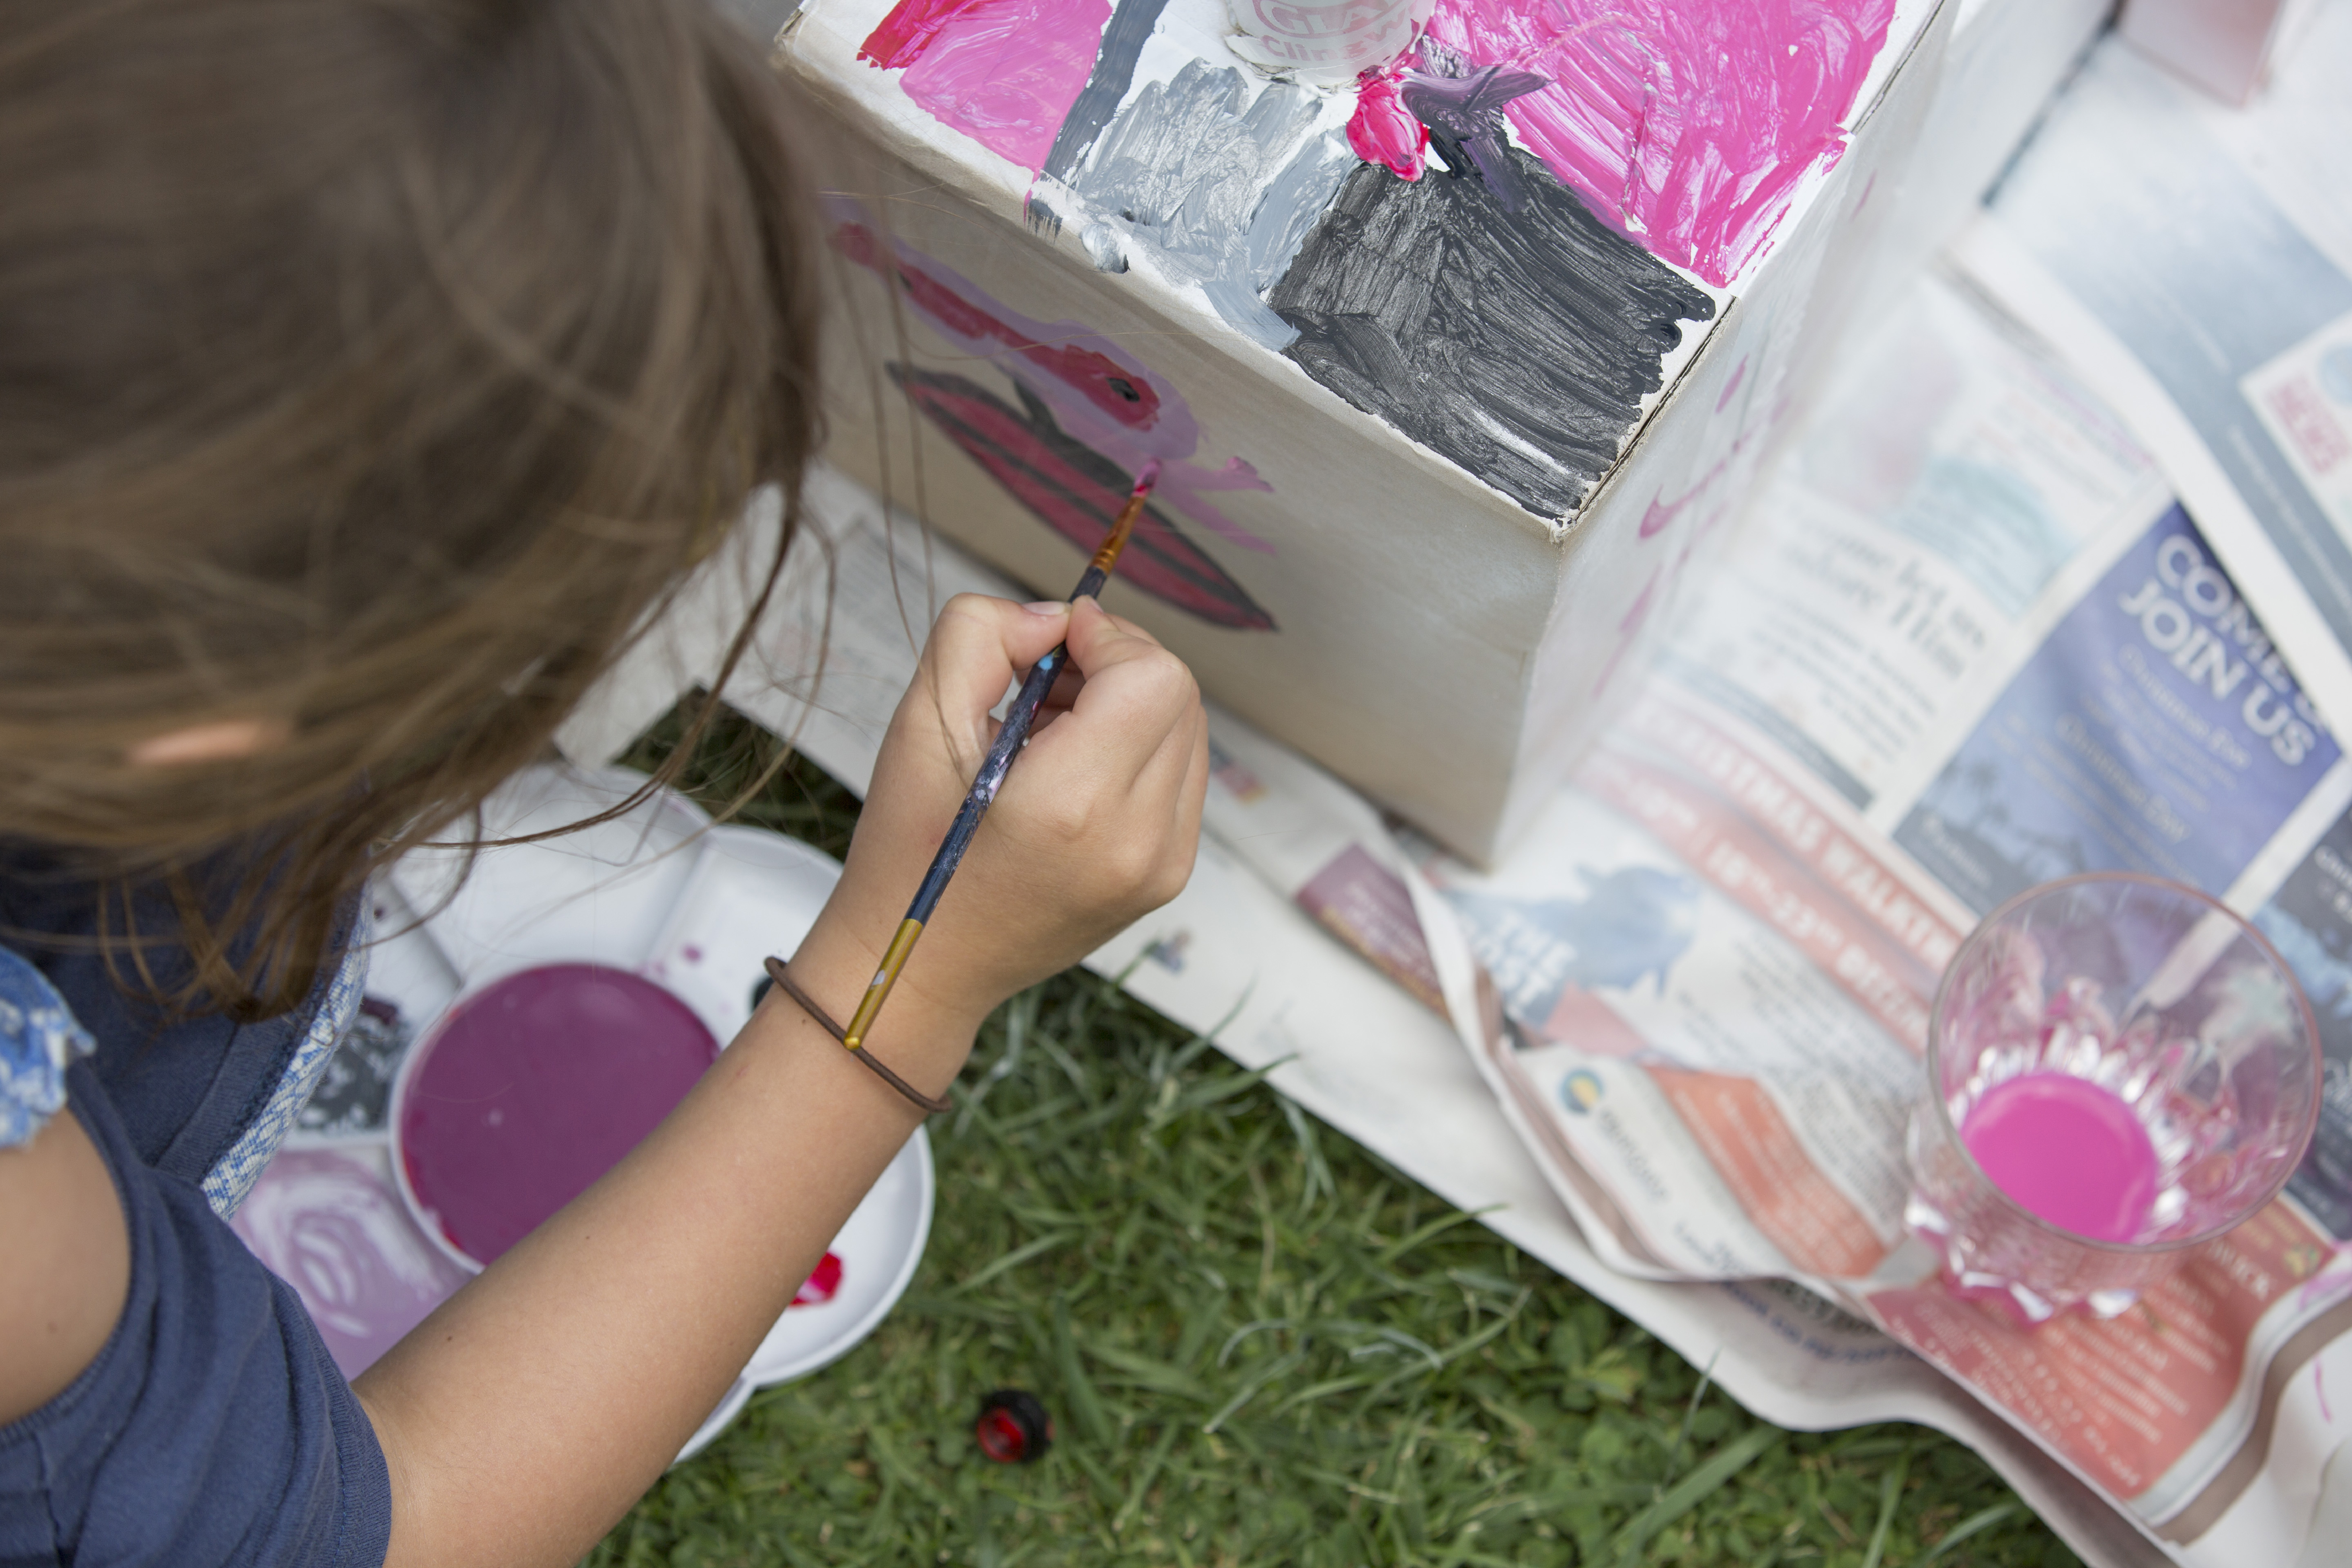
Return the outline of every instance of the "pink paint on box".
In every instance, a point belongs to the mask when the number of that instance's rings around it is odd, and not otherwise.
[[[1066,116],[1087,83],[1111,6],[1104,0],[903,0],[868,37],[859,57],[883,68],[907,68],[901,85],[908,97],[943,123],[1033,172],[1043,168]]]
[[[1550,85],[1513,100],[1502,110],[1521,142],[1608,222],[1659,256],[1721,288],[1760,255],[1806,174],[1832,166],[1844,146],[1843,125],[1888,34],[1895,0],[1441,0],[1428,34],[1475,67],[1502,66],[1540,74]]]

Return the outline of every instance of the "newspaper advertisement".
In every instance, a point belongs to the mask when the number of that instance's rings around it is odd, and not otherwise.
[[[2188,507],[2214,535],[2231,573],[2284,644],[2297,650],[2315,700],[2341,730],[2352,719],[2352,19],[2340,5],[2320,10],[2264,97],[2244,110],[2224,110],[2120,46],[2097,50],[1996,193],[1991,216],[1960,245],[1959,258],[1978,282],[2090,381],[2162,463]]]

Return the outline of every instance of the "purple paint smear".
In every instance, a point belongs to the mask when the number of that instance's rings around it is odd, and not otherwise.
[[[1503,120],[1510,102],[1549,86],[1542,76],[1491,65],[1475,68],[1441,44],[1424,38],[1419,52],[1423,69],[1405,73],[1401,100],[1435,139],[1450,168],[1461,174],[1465,160],[1486,184],[1507,212],[1517,212],[1524,204],[1525,195],[1513,166],[1504,153]]]
[[[1518,140],[1613,227],[1720,288],[1761,254],[1802,179],[1833,165],[1844,147],[1841,126],[1886,37],[1895,0],[1441,0],[1426,34],[1475,68],[1502,67],[1546,78],[1549,86],[1513,99],[1503,110]]]
[[[1064,120],[1087,85],[1111,8],[1109,0],[901,0],[866,39],[858,57],[884,68],[907,68],[901,85],[909,99],[943,123],[1033,172],[1044,169]]]
[[[1152,500],[1189,515],[1211,531],[1243,548],[1273,554],[1273,546],[1231,520],[1205,498],[1208,491],[1272,490],[1249,462],[1234,456],[1218,469],[1202,468],[1190,461],[1200,444],[1200,427],[1177,389],[1111,340],[1075,321],[1041,322],[1011,310],[956,272],[901,243],[895,247],[907,304],[954,347],[994,364],[1050,413],[1061,431],[1133,474],[1156,460],[1161,470]],[[861,211],[845,203],[836,207],[835,247],[867,268],[880,270],[881,256]]]
[[[489,1264],[617,1163],[670,1111],[718,1057],[719,1045],[695,1014],[667,991],[637,975],[593,964],[569,963],[533,968],[496,982],[459,1005],[421,1048],[399,1115],[398,1146],[411,1190],[453,1246],[479,1263]]]
[[[417,1231],[398,1194],[367,1157],[330,1151],[282,1151],[268,1166],[231,1224],[259,1261],[296,1289],[341,1373],[356,1377],[468,1278]]]

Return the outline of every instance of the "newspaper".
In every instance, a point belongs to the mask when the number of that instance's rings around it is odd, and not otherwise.
[[[1969,1386],[2188,1563],[2295,1562],[2336,1439],[2326,1375],[2351,1376],[2352,1272],[2336,1250],[2351,1196],[2352,1110],[2333,1070],[2327,1130],[2287,1196],[2112,1323],[2078,1317],[2031,1332],[1944,1293],[1930,1254],[1904,1237],[1905,1138],[1935,982],[1973,920],[2019,889],[2084,868],[2146,868],[2202,888],[2261,920],[2290,952],[2320,952],[2316,1000],[2351,999],[2352,927],[2352,768],[2160,470],[2103,404],[1963,289],[1926,283],[1770,485],[1726,566],[1640,698],[1501,865],[1474,868],[1371,816],[1314,804],[1336,786],[1228,720],[1217,721],[1211,825],[1275,886],[1340,934],[1416,996],[1434,974],[1476,1064],[1591,1247],[1616,1271],[1659,1280],[1787,1279],[1840,1301]]]
[[[2298,661],[2319,705],[2341,730],[2352,717],[2352,20],[2340,5],[2321,10],[2267,97],[2245,111],[2225,110],[2116,43],[2097,50],[1996,195],[1994,221],[1979,226],[1959,252],[1971,275],[2101,392],[2163,465],[2190,510],[2215,534],[2231,571]]]
[[[1782,1277],[1839,1300],[1977,1392],[2185,1563],[2340,1561],[2319,1522],[2346,1510],[2352,1466],[2327,1391],[2352,1365],[2352,773],[2334,735],[2352,711],[2352,282],[2343,197],[2352,133],[2352,14],[2342,9],[2259,115],[2226,122],[2112,44],[2098,53],[2002,192],[1996,226],[1961,247],[1966,279],[1923,286],[1777,477],[1645,692],[1504,862],[1486,870],[1330,811],[1324,837],[1285,834],[1265,742],[1223,725],[1213,822],[1274,885],[1329,924],[1371,912],[1345,940],[1404,984],[1434,973],[1470,1053],[1592,1248],[1616,1270],[1659,1280]],[[1976,917],[2037,881],[2095,868],[2147,870],[2201,888],[2256,921],[2297,969],[2322,1020],[2328,1059],[2320,1136],[2283,1198],[2113,1322],[2072,1317],[2033,1332],[1950,1297],[1902,1224],[1905,1129],[1935,980]],[[2333,196],[2306,230],[2281,203],[2315,184]],[[1417,944],[1385,915],[1403,902],[1421,911]]]

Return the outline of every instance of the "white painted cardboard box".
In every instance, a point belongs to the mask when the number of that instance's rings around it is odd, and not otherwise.
[[[1108,600],[1184,654],[1216,699],[1475,859],[1494,854],[1575,761],[1832,353],[1853,302],[1870,289],[1961,0],[1832,0],[1791,11],[1731,0],[1440,0],[1422,41],[1392,71],[1336,93],[1267,79],[1230,54],[1221,0],[809,0],[779,37],[780,57],[847,126],[855,155],[828,171],[833,252],[850,305],[836,323],[832,459],[1043,594],[1066,592],[1145,459],[1164,475]],[[1976,192],[1903,190],[1905,252]],[[2052,47],[2007,74],[2011,139],[2024,126],[2019,75],[2054,84],[2066,55]],[[1922,164],[1949,184],[1982,157]]]

